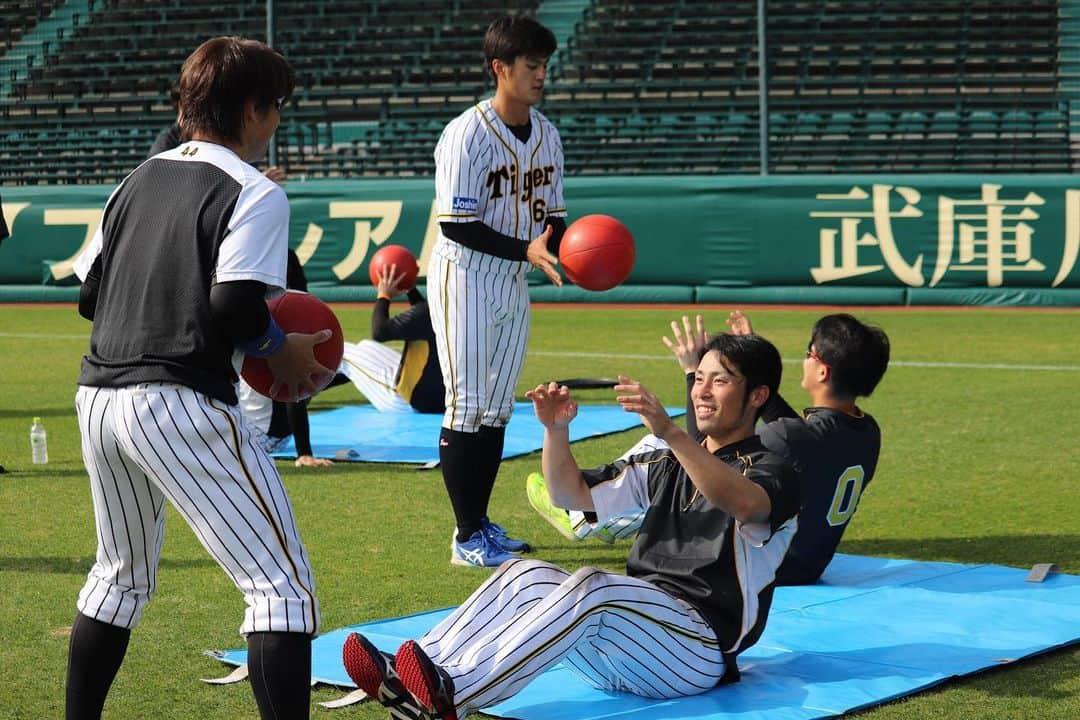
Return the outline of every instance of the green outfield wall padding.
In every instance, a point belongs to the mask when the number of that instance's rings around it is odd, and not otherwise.
[[[695,301],[700,303],[791,304],[868,305],[902,305],[907,303],[907,290],[899,288],[851,287],[718,287],[706,286],[696,288]]]
[[[564,185],[570,221],[594,212],[615,216],[630,228],[636,243],[636,263],[624,287],[609,295],[551,287],[539,271],[529,273],[532,297],[545,301],[594,302],[727,302],[726,298],[758,297],[760,302],[905,303],[912,292],[920,297],[948,290],[948,296],[995,304],[1073,304],[1075,294],[1057,291],[1080,289],[1080,180],[1072,175],[924,175],[569,177]],[[285,185],[291,208],[290,243],[304,263],[309,282],[324,295],[369,299],[368,260],[382,244],[402,244],[418,255],[423,275],[439,233],[433,210],[434,190],[431,178],[295,181]],[[60,285],[73,282],[72,263],[98,224],[111,186],[27,187],[0,188],[12,236],[0,246],[0,285]],[[537,209],[523,201],[518,211],[524,219]]]
[[[530,299],[535,302],[604,303],[694,303],[693,288],[684,286],[668,285],[625,285],[602,292],[587,291],[573,285],[565,285],[561,288],[550,285],[530,287]]]
[[[5,303],[64,302],[76,303],[78,299],[79,287],[59,287],[36,285],[0,285],[0,301]]]
[[[916,306],[939,305],[973,305],[1018,306],[1030,305],[1064,307],[1080,307],[1080,289],[1060,289],[1046,290],[1034,288],[1001,289],[973,288],[949,288],[945,289],[924,290],[914,289],[908,292],[908,305]]]

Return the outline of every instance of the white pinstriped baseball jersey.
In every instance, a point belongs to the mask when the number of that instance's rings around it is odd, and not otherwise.
[[[101,277],[90,350],[84,361],[76,400],[84,460],[89,476],[98,531],[98,555],[77,602],[80,614],[120,627],[134,627],[153,591],[164,526],[163,499],[169,498],[201,542],[245,596],[248,607],[240,632],[316,633],[320,621],[310,563],[300,539],[291,505],[273,462],[257,443],[236,405],[231,344],[212,323],[209,296],[213,283],[253,280],[284,289],[289,209],[283,191],[228,149],[211,143],[193,141],[144,162],[109,198],[98,233],[74,267],[80,278]]]
[[[535,108],[530,109],[531,132],[527,141],[520,141],[496,114],[489,98],[464,112],[445,127],[435,150],[436,174],[436,209],[438,222],[468,222],[477,220],[502,233],[523,241],[530,241],[542,232],[546,218],[565,216],[566,210],[563,198],[563,157],[561,140],[555,127]]]
[[[471,249],[441,235],[432,253],[428,274],[428,298],[446,393],[444,428],[473,433],[481,426],[505,427],[513,408],[513,393],[523,365],[529,330],[529,298],[525,275],[530,267],[528,262],[501,258]],[[553,125],[534,108],[530,108],[530,132],[527,141],[519,140],[493,110],[489,99],[464,112],[446,126],[435,150],[437,215],[439,222],[464,223],[478,221],[524,245],[541,234],[549,217],[565,217],[562,180],[563,166],[561,140]]]

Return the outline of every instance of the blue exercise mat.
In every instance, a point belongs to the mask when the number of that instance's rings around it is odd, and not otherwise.
[[[997,566],[891,560],[838,554],[817,586],[778,588],[767,628],[758,644],[738,657],[743,681],[696,696],[662,701],[592,689],[561,664],[550,669],[514,697],[484,712],[521,720],[582,720],[612,717],[655,720],[797,720],[831,716],[883,703],[928,688],[948,679],[1004,664],[1080,641],[1080,576],[1052,574],[1042,583],[1026,582],[1026,571]],[[393,652],[406,639],[419,637],[451,611],[447,609],[343,628],[318,637],[313,644],[313,680],[353,688],[341,662],[341,648],[349,632],[360,631],[382,649]],[[221,661],[238,666],[246,661],[246,651],[236,650],[221,655]]]
[[[438,442],[443,416],[439,414],[425,414],[405,412],[380,412],[370,405],[344,407],[310,415],[310,434],[313,456],[334,460],[434,464],[439,463]],[[575,420],[570,425],[570,442],[618,432],[642,425],[639,416],[616,405],[582,405]],[[506,430],[503,459],[526,454],[542,449],[543,428],[536,419],[530,402],[515,403],[515,409]],[[283,458],[296,458],[295,442],[291,438],[272,456]],[[666,408],[673,418],[685,413],[685,408]]]

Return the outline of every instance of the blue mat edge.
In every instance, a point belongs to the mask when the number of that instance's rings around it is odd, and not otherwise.
[[[976,669],[970,672],[944,674],[937,679],[914,686],[909,690],[874,699],[869,702],[838,711],[820,708],[822,714],[814,717],[826,717],[842,715],[880,706],[899,699],[912,696],[964,678],[973,677],[1002,668],[1012,667],[1036,657],[1060,651],[1080,643],[1080,633],[1076,637],[1017,656],[1008,661]],[[987,563],[969,564],[946,561],[924,561],[864,556],[846,556],[853,558],[861,558],[906,564],[913,563],[924,563],[942,566],[951,566],[955,570],[945,575],[959,574],[984,568],[998,568],[1022,573],[1024,569]],[[335,629],[327,634],[367,627],[371,628],[378,625],[451,610],[451,606],[366,622]],[[210,654],[225,665],[240,666],[246,659],[246,650],[236,650]],[[351,685],[346,685],[324,678],[313,676],[311,681],[343,689],[351,689]],[[513,716],[493,714],[490,709],[484,712],[492,716],[513,720]],[[900,586],[921,582],[916,579],[896,584]],[[829,658],[828,651],[819,654]]]
[[[362,462],[407,465],[426,469],[438,466],[438,460],[414,460],[367,458],[353,458],[336,454],[331,455],[321,452],[315,452],[315,456],[343,462]],[[639,420],[630,425],[586,433],[577,438],[571,437],[571,443],[587,439],[597,438],[642,427],[643,423]],[[297,458],[294,440],[290,434],[280,449],[270,454],[273,459],[288,460]],[[508,450],[504,451],[503,459],[509,459],[532,454],[540,451],[543,447],[539,446],[529,450],[517,451]],[[359,404],[357,405],[347,405],[310,414],[309,419],[349,407],[372,408],[369,404]],[[681,417],[687,413],[685,407],[665,407],[671,418]],[[516,405],[526,403],[515,400],[515,411],[521,411]],[[607,405],[601,406],[587,405],[581,407],[610,407]]]

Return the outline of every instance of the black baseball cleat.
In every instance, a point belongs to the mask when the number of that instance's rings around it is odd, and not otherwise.
[[[346,671],[355,684],[370,697],[375,699],[388,709],[390,717],[394,720],[426,720],[429,716],[417,703],[403,685],[394,667],[393,658],[388,654],[382,652],[361,635],[352,632],[346,639],[343,647],[342,658]]]
[[[430,659],[415,641],[409,640],[400,647],[396,655],[395,664],[402,683],[415,700],[434,720],[459,720],[454,701],[454,687],[452,679]]]

